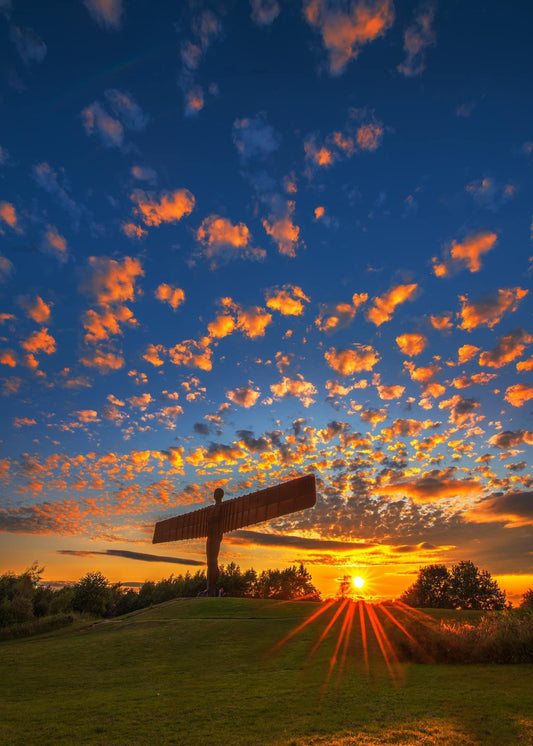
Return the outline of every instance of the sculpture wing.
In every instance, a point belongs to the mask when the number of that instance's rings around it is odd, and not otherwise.
[[[214,506],[208,506],[182,515],[170,518],[157,522],[155,526],[152,543],[158,543],[188,539],[207,537],[208,517]]]
[[[313,506],[316,502],[316,493],[315,476],[311,474],[277,485],[232,499],[222,503],[220,512],[221,528],[224,533],[238,529],[248,525],[259,523]],[[186,514],[158,522],[155,527],[153,543],[157,543],[187,539],[207,537],[208,517],[214,506],[209,506]]]
[[[222,504],[221,519],[222,529],[224,533],[231,531],[253,524],[259,523],[313,506],[316,502],[316,488],[314,475],[307,475],[290,481],[230,500]]]

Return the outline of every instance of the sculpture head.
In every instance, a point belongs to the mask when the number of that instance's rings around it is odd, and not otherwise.
[[[216,504],[220,503],[224,495],[224,492],[222,488],[216,488],[214,492],[214,499]]]

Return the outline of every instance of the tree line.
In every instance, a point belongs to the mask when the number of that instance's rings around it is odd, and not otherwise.
[[[19,575],[7,573],[0,576],[0,628],[48,616],[66,614],[73,612],[83,613],[98,617],[114,617],[179,597],[195,597],[203,594],[206,587],[206,575],[204,569],[193,574],[188,571],[183,575],[174,575],[157,582],[147,581],[137,590],[124,586],[120,583],[112,583],[99,571],[89,572],[76,583],[57,589],[41,584],[41,576],[44,570],[34,563],[29,569]],[[243,571],[234,562],[221,566],[218,586],[222,595],[280,600],[299,599],[320,600],[320,594],[313,584],[311,575],[302,563],[282,570],[274,569],[263,570],[259,575],[254,569]]]

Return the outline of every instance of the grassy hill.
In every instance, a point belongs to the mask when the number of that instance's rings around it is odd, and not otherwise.
[[[219,598],[215,599],[182,599],[114,620],[34,638],[0,643],[0,744],[100,744],[178,744],[182,746],[208,746],[212,744],[299,746],[311,744],[454,744],[533,744],[533,666],[399,664],[395,662],[385,634],[378,639],[368,617],[363,634],[356,605],[350,614],[337,603],[328,608],[315,603]],[[305,621],[324,609],[312,622]]]

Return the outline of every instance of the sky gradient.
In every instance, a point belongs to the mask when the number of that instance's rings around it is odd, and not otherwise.
[[[140,582],[204,566],[203,541],[151,546],[154,522],[211,503],[214,487],[223,486],[228,499],[311,471],[317,475],[318,501],[314,509],[225,536],[219,561],[259,569],[304,562],[324,594],[334,592],[337,578],[349,572],[367,578],[369,594],[395,596],[412,583],[421,565],[469,560],[490,571],[513,599],[533,584],[532,412],[533,408],[532,247],[533,104],[531,94],[533,12],[522,3],[349,1],[151,2],[144,0],[74,0],[70,3],[0,0],[0,572],[25,570],[35,559],[45,567],[44,581],[74,580],[97,568],[113,581]]]

